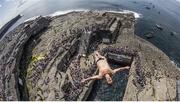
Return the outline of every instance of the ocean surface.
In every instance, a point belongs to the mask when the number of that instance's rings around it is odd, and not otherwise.
[[[11,27],[9,31],[15,28],[16,26],[30,18],[35,17],[39,15],[54,15],[61,14],[74,10],[98,10],[119,11],[126,10],[136,12],[135,14],[138,19],[137,20],[135,27],[135,34],[147,40],[156,46],[168,55],[172,61],[172,63],[174,63],[179,66],[180,66],[180,11],[180,4],[179,0],[26,0],[19,0],[17,1],[22,1],[15,7],[11,7],[14,6],[9,4],[9,10],[10,8],[14,8],[17,10],[10,12],[9,12],[8,16],[11,13],[15,16],[18,14],[22,14],[24,16],[19,20]],[[145,35],[153,31],[154,33],[154,37],[150,39],[147,39]],[[7,14],[3,12],[1,16],[0,14],[0,19],[5,19]],[[156,24],[161,25],[163,29],[162,31],[156,28],[155,26]],[[0,10],[1,13],[3,9],[1,5]],[[173,36],[172,37],[171,32],[175,32]],[[7,1],[16,1],[14,0],[4,0]],[[7,10],[8,8],[8,4],[6,8]],[[32,2],[27,2],[29,1],[34,1]]]

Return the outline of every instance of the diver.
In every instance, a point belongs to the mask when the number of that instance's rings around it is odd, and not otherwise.
[[[104,76],[108,84],[112,84],[113,83],[112,79],[112,75],[118,72],[125,70],[129,70],[130,68],[129,66],[117,68],[117,69],[112,70],[108,63],[106,58],[104,56],[100,55],[101,54],[97,51],[95,51],[93,55],[93,57],[97,66],[97,67],[99,70],[99,74],[97,75],[95,75],[91,77],[81,80],[81,83],[84,83],[91,80],[102,79]]]

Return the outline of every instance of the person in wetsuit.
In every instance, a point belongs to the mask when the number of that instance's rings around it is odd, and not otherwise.
[[[99,74],[88,78],[82,80],[81,83],[84,83],[91,80],[102,79],[104,76],[108,84],[112,84],[113,83],[112,79],[112,75],[118,72],[125,70],[129,70],[130,67],[129,66],[117,68],[113,70],[111,68],[108,63],[106,58],[104,56],[100,55],[101,54],[97,51],[95,51],[93,56],[95,61],[97,65],[97,67],[99,70]]]

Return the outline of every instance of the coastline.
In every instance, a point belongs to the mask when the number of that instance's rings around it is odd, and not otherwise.
[[[17,14],[17,16],[13,18],[0,28],[0,39],[4,36],[11,26],[12,26],[23,16],[19,14],[18,16]]]
[[[54,13],[43,16],[44,17],[54,17],[67,14],[73,12],[88,12],[92,10],[84,9],[75,9],[73,10],[59,10],[54,12]],[[117,10],[94,10],[92,11],[101,12],[105,12],[120,13],[126,13],[124,14],[129,13],[133,13],[136,19],[142,18],[143,16],[143,15],[137,12],[129,10],[115,11]],[[39,17],[40,15],[39,16],[35,16],[25,20],[24,22],[30,21],[35,19]]]
[[[54,13],[43,16],[44,17],[54,17],[63,15],[67,14],[71,12],[87,12],[92,10],[84,9],[77,9],[75,10],[67,10],[61,11],[61,10],[54,12]],[[97,10],[97,12],[105,12],[120,13],[133,13],[133,15],[134,15],[136,20],[138,20],[142,18],[143,18],[143,14],[133,11],[129,10],[123,10],[119,11],[113,10]],[[35,16],[25,20],[24,22],[25,22],[29,21],[34,20],[40,16],[39,14],[39,16]],[[180,66],[179,63],[172,58],[170,58],[172,62],[173,63],[177,66],[179,67]],[[149,39],[141,38],[147,40]],[[150,43],[152,43],[151,41]],[[170,55],[169,57],[171,57]]]

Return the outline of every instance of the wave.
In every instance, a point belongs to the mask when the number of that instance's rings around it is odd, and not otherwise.
[[[180,66],[178,62],[173,59],[171,59],[171,63],[173,64],[180,70],[178,67]]]
[[[142,18],[143,16],[143,15],[134,11],[127,10],[117,11],[111,10],[113,11],[107,11],[107,12],[120,13],[133,13],[135,18],[138,19],[138,18]]]
[[[36,16],[29,18],[24,21],[25,22],[29,21],[34,20],[40,16],[39,14],[38,16]]]
[[[67,10],[61,11],[57,11],[51,14],[50,14],[46,16],[51,16],[52,17],[66,14],[72,12],[84,12],[82,11],[86,12],[90,10],[84,9],[78,9],[76,10]]]
[[[87,12],[92,10],[82,9],[77,9],[75,10],[71,10],[57,11],[51,14],[47,15],[44,16],[48,16],[53,17],[62,15],[72,12]],[[132,11],[128,10],[117,11],[113,10],[95,10],[96,12],[100,11],[98,12],[103,11],[107,12],[120,13],[133,13],[135,18],[138,19],[138,18],[142,18],[143,17],[142,14]],[[40,15],[36,16],[35,16],[28,19],[23,22],[25,22],[33,20],[40,16]]]
[[[134,11],[126,10],[119,11],[111,10],[94,10],[98,12],[99,11],[111,12],[116,13],[133,13],[136,19],[137,18],[142,18],[143,17],[142,14],[138,13]],[[52,16],[57,16],[69,13],[75,11],[85,11],[86,12],[91,10],[83,9],[79,9],[75,10],[70,10],[60,11],[56,11],[55,13],[48,15],[50,16],[54,17]]]

